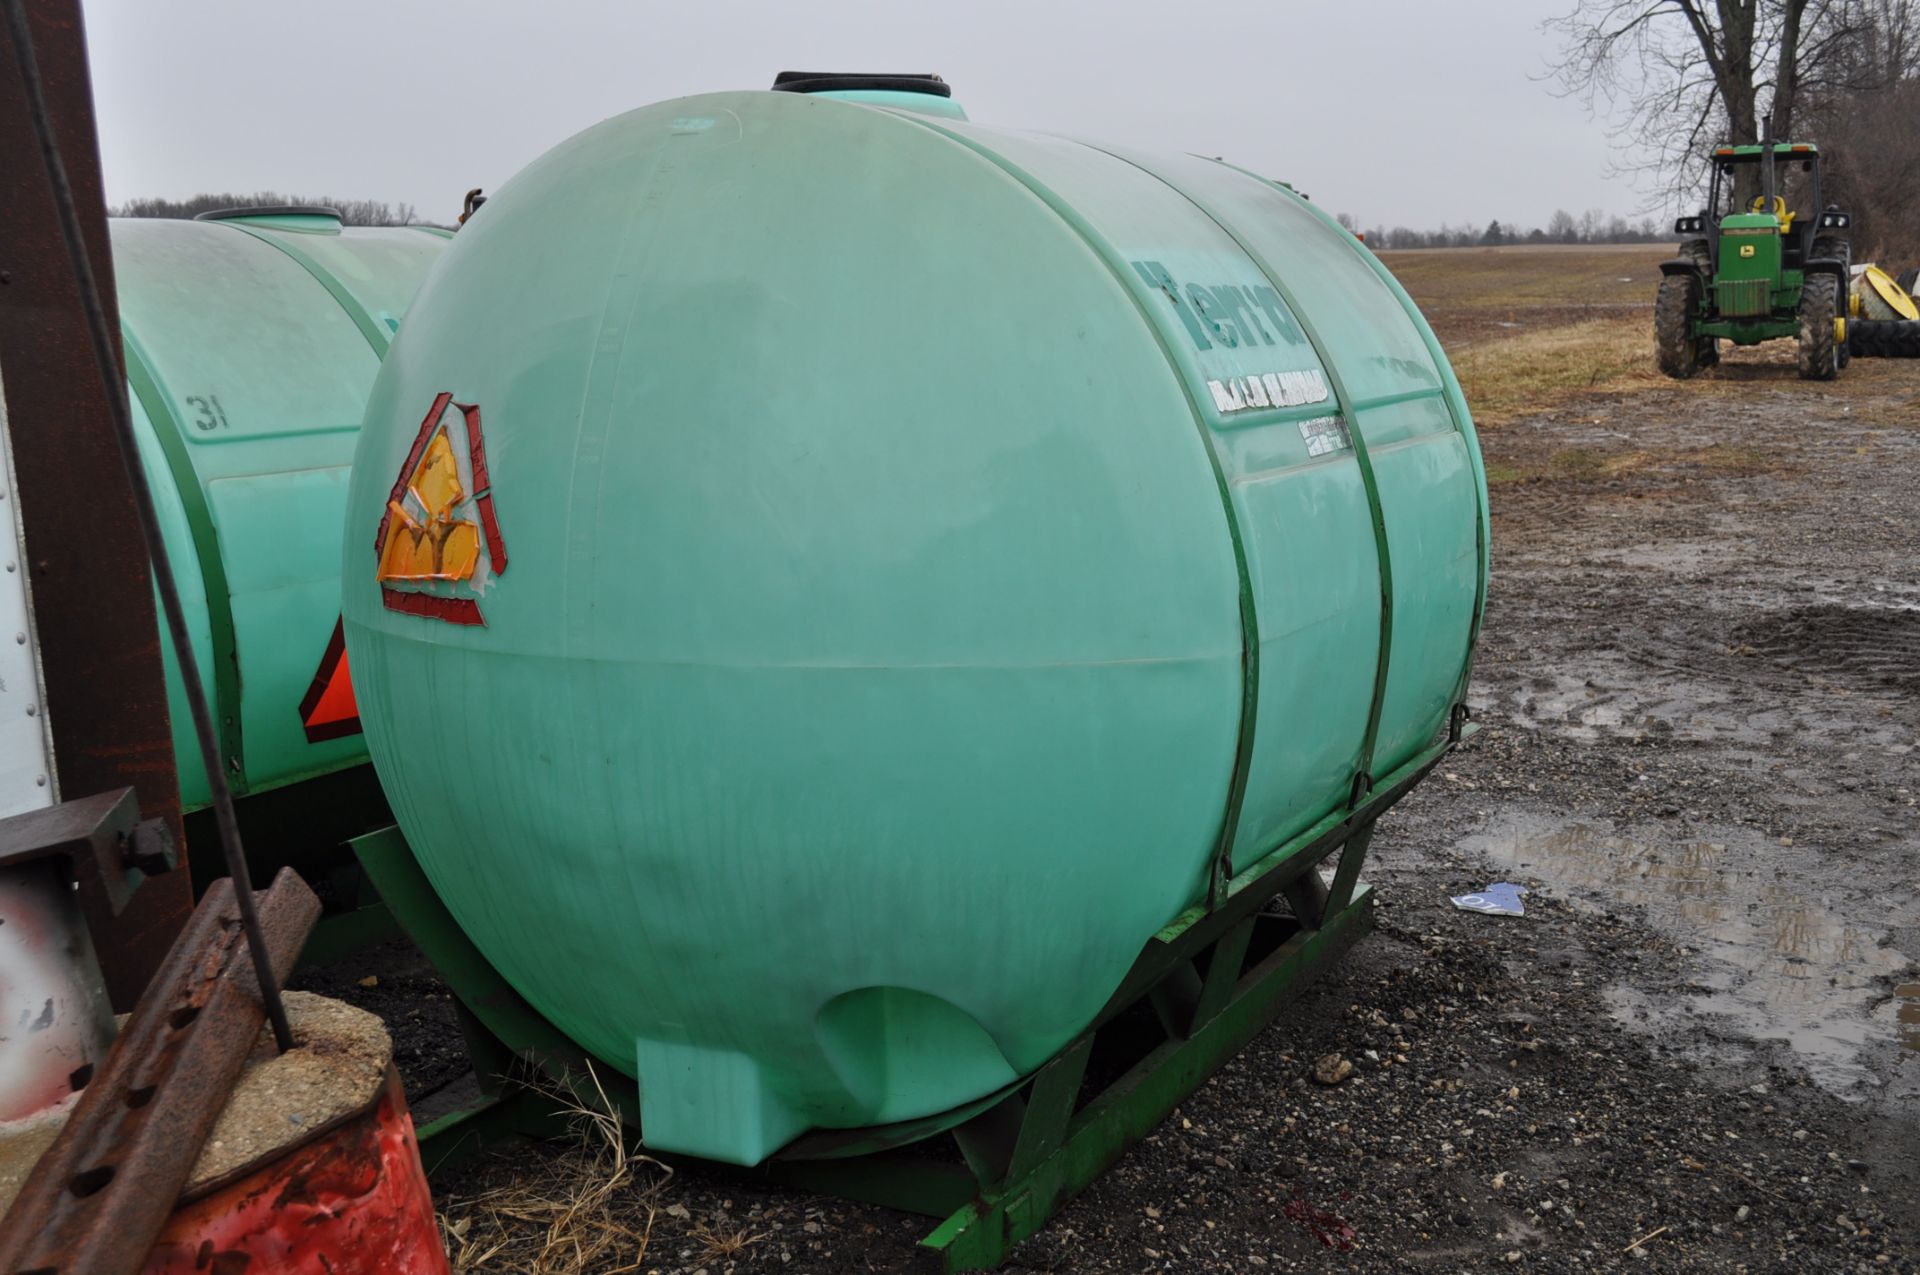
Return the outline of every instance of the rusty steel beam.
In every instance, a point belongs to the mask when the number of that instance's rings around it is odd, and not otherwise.
[[[3,500],[18,500],[27,546],[29,579],[42,657],[59,792],[81,795],[132,786],[142,810],[168,821],[175,842],[183,844],[172,741],[151,578],[128,476],[109,426],[109,407],[92,352],[80,292],[63,245],[56,207],[40,155],[9,36],[0,24],[0,362],[18,491],[0,491]],[[30,0],[28,16],[62,156],[82,214],[84,235],[110,321],[118,324],[84,31],[78,0]],[[181,871],[148,883],[109,934],[96,935],[103,972],[117,1008],[131,1007],[193,906],[189,874]]]
[[[233,883],[224,878],[209,890],[126,1024],[109,1055],[86,1086],[65,1128],[39,1161],[0,1228],[0,1271],[8,1275],[130,1275],[142,1268],[248,1055],[260,1040],[265,1011],[244,940]],[[275,980],[284,980],[319,915],[319,900],[294,872],[282,868],[271,889],[255,896]]]

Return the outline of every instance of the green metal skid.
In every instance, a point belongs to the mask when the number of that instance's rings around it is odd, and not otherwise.
[[[957,1113],[882,1129],[808,1134],[750,1173],[769,1181],[942,1218],[919,1246],[929,1270],[989,1270],[1154,1128],[1170,1111],[1277,1017],[1283,1007],[1372,926],[1372,893],[1358,879],[1376,820],[1473,728],[1457,718],[1452,732],[1400,768],[1350,811],[1336,812],[1268,856],[1235,874],[1210,905],[1195,905],[1150,940],[1124,982],[1088,1029],[1030,1077]],[[422,1152],[430,1173],[506,1137],[553,1135],[562,1129],[550,1095],[519,1082],[531,1072],[578,1090],[594,1060],[532,1009],[477,950],[445,908],[396,827],[353,842],[365,871],[405,931],[438,968],[455,995],[485,1100],[421,1128]],[[1088,1061],[1122,1037],[1137,1042],[1146,1005],[1158,1026],[1118,1073],[1089,1084]],[[614,1068],[594,1066],[593,1079],[637,1126],[638,1088]],[[904,1154],[902,1146],[949,1131],[962,1154],[958,1163]],[[1316,868],[1327,858],[1336,865],[1329,881]]]

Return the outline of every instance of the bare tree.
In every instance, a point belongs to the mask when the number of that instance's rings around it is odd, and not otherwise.
[[[1581,0],[1570,13],[1547,24],[1561,39],[1561,56],[1552,74],[1567,91],[1618,119],[1617,139],[1627,154],[1620,167],[1653,175],[1670,189],[1693,186],[1704,170],[1704,153],[1718,141],[1748,144],[1760,140],[1762,119],[1771,119],[1775,136],[1785,140],[1792,131],[1804,92],[1825,82],[1837,53],[1854,35],[1860,0]]]
[[[1912,211],[1920,205],[1920,4],[1912,0],[1848,0],[1847,35],[1830,49],[1824,75],[1805,92],[1801,109],[1807,132],[1822,147],[1826,168],[1825,195],[1853,213],[1855,259],[1874,258],[1901,269],[1920,262],[1920,223]]]

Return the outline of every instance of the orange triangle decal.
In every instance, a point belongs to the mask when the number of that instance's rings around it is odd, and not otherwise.
[[[363,733],[344,642],[343,620],[338,620],[311,686],[299,707],[306,736],[311,744]]]
[[[462,625],[484,625],[477,594],[508,568],[507,550],[494,505],[478,404],[457,403],[450,392],[441,392],[430,405],[383,509],[375,536],[376,574],[384,606],[389,610]]]

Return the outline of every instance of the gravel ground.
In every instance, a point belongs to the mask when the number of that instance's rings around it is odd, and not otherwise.
[[[1805,385],[1778,356],[1734,360],[1709,381],[1625,396],[1594,396],[1492,433],[1496,563],[1473,699],[1483,730],[1379,826],[1367,876],[1379,893],[1377,933],[1006,1265],[1014,1272],[1651,1270],[1780,1272],[1920,1270],[1920,912],[1913,885],[1920,860],[1920,367],[1856,362],[1837,388]],[[643,1270],[844,1272],[901,1269],[925,1222],[682,1169],[663,1190]],[[388,1016],[417,1094],[448,1079],[449,1016],[430,975],[392,951],[322,975],[328,989]],[[560,1152],[526,1148],[436,1184],[450,1208]],[[1456,911],[1447,899],[1501,879],[1528,886],[1523,919]],[[1333,1052],[1355,1065],[1342,1084],[1315,1081],[1315,1061]]]

